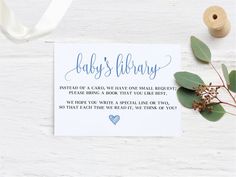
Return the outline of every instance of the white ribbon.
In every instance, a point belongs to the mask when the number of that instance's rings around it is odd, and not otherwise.
[[[26,42],[28,41],[48,34],[55,29],[61,20],[68,9],[72,1],[73,0],[52,0],[49,6],[38,22],[34,27],[30,28],[27,27],[17,20],[14,13],[7,5],[4,1],[5,0],[0,0],[0,27],[3,33],[11,40],[15,42]]]

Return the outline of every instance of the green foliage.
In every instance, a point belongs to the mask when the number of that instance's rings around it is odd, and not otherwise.
[[[205,110],[200,112],[201,115],[206,119],[210,121],[214,121],[213,122],[220,120],[223,117],[226,112],[223,107],[219,104],[210,104],[209,106],[211,107],[211,111],[207,110],[209,109],[205,109]]]
[[[230,85],[229,76],[228,70],[225,64],[220,65],[222,66],[222,69],[223,75],[225,79],[227,86],[229,86]]]
[[[197,75],[189,72],[176,72],[174,76],[176,80],[177,83],[181,86],[187,89],[194,90],[200,85],[204,84],[204,83],[201,78]]]
[[[229,91],[236,92],[236,70],[234,70],[229,73],[226,65],[222,64],[221,66],[223,74],[227,86],[226,88],[225,84],[219,86],[210,84],[208,85],[204,84],[203,80],[196,74],[185,71],[180,72],[176,72],[174,75],[176,81],[181,87],[177,91],[177,96],[179,101],[184,107],[192,109],[198,110],[203,117],[209,121],[215,122],[219,120],[223,117],[226,112],[224,108],[223,108],[221,104],[227,104],[236,107],[236,104],[233,104],[226,102],[221,101],[218,97],[218,89],[223,88],[228,90],[229,94],[236,103],[234,96]],[[207,45],[200,40],[193,36],[191,36],[191,45],[194,56],[199,60],[205,63],[211,63],[211,54],[210,50]],[[224,79],[219,75],[222,81]],[[234,115],[233,112],[229,114]],[[215,69],[213,65],[211,66]]]
[[[192,105],[193,101],[199,101],[201,98],[196,95],[195,92],[196,91],[191,90],[181,87],[179,88],[178,88],[177,92],[177,96],[179,101],[184,107],[188,108],[192,108]]]
[[[194,36],[191,36],[191,46],[194,56],[199,60],[203,62],[209,63],[211,60],[211,53],[209,47],[204,43],[200,40]]]
[[[229,80],[230,84],[229,88],[232,92],[236,92],[236,70],[232,70],[229,75]]]

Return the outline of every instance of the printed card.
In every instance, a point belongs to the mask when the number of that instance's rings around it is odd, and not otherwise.
[[[54,58],[55,62],[54,69],[54,115],[55,125],[54,129],[55,135],[62,136],[169,136],[177,136],[181,134],[181,126],[180,109],[176,95],[176,86],[173,75],[180,69],[180,48],[178,45],[166,44],[75,44],[57,43],[55,46]]]

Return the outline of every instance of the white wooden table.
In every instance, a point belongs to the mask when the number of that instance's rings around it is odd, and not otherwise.
[[[124,137],[53,137],[53,43],[47,43],[43,41],[70,42],[115,42],[138,43],[180,43],[182,47],[182,69],[198,73],[208,81],[220,82],[215,73],[209,66],[200,64],[193,58],[189,43],[190,35],[195,35],[207,43],[211,48],[215,65],[219,69],[222,61],[231,69],[235,69],[236,53],[236,0],[206,0],[202,1],[192,0],[75,0],[57,30],[51,35],[33,42],[22,44],[14,44],[8,40],[0,33],[0,177],[85,177],[90,176],[119,177],[123,176],[144,177],[150,176],[165,177],[236,177],[236,117],[228,115],[218,122],[214,123],[206,121],[196,112],[182,108],[183,135],[179,138],[162,138],[154,137],[146,138],[138,137],[134,138]],[[225,39],[216,39],[211,37],[202,21],[202,13],[208,6],[217,4],[224,7],[228,14],[232,25],[232,32]],[[38,19],[48,4],[50,0],[8,0],[9,5],[14,8],[19,18],[29,25],[33,25]]]

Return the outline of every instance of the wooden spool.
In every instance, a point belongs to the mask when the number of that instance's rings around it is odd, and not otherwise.
[[[204,22],[208,28],[211,35],[218,38],[225,37],[230,31],[231,26],[229,21],[227,17],[227,15],[223,8],[222,8],[218,6],[211,6],[205,10],[203,18]]]

